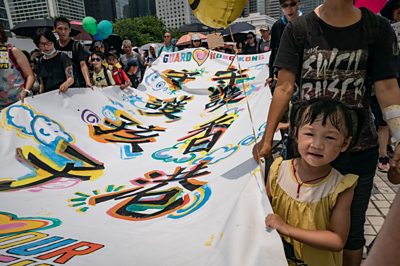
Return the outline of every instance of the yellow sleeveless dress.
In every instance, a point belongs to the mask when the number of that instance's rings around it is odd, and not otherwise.
[[[271,205],[275,213],[280,215],[284,221],[290,225],[301,228],[311,230],[324,230],[328,229],[333,209],[336,203],[337,198],[340,193],[356,185],[358,176],[352,174],[342,175],[336,170],[332,168],[331,172],[325,178],[314,184],[302,184],[299,194],[297,195],[298,184],[294,176],[292,160],[284,160],[280,157],[275,160],[270,169],[269,177],[268,181],[272,197]],[[293,245],[296,257],[304,262],[309,266],[327,266],[342,265],[342,252],[334,252],[315,248],[284,236],[284,240]]]

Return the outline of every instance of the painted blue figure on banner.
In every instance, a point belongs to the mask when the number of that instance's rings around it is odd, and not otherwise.
[[[38,147],[32,146],[24,146],[16,149],[16,155],[19,162],[29,169],[29,173],[20,177],[0,177],[0,191],[5,191],[43,186],[43,184],[56,183],[60,183],[67,179],[70,181],[63,185],[57,185],[49,188],[58,188],[72,185],[70,179],[72,179],[73,184],[83,181],[97,179],[103,174],[104,164],[86,154],[73,144],[75,141],[73,136],[64,130],[62,125],[46,116],[37,113],[30,107],[26,105],[13,105],[4,111],[4,124],[8,127],[12,128],[18,131],[17,135],[24,137],[29,137],[34,139],[39,145]]]

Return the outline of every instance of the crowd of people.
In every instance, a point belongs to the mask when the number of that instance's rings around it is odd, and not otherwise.
[[[390,0],[390,9],[380,12],[388,18],[376,15],[364,8],[355,8],[353,0],[326,0],[311,13],[303,15],[299,9],[299,0],[280,0],[283,16],[270,28],[264,25],[260,29],[261,39],[257,40],[255,33],[247,32],[245,42],[240,42],[229,52],[241,54],[254,54],[270,51],[269,76],[266,82],[273,95],[269,109],[266,130],[261,140],[254,146],[253,153],[255,160],[260,161],[271,153],[274,132],[282,122],[286,123],[289,134],[285,144],[287,152],[273,163],[269,172],[266,188],[274,213],[265,218],[266,226],[275,228],[282,236],[288,261],[295,265],[360,265],[365,242],[364,233],[365,216],[372,189],[376,168],[387,173],[391,182],[400,184],[400,91],[398,82],[400,66],[398,41],[389,22],[400,22],[400,0]],[[91,53],[87,55],[82,45],[70,38],[71,26],[67,18],[59,17],[54,22],[54,30],[58,36],[58,40],[51,29],[38,29],[33,39],[38,49],[28,54],[8,44],[4,29],[0,27],[0,51],[6,60],[1,61],[0,109],[34,93],[42,93],[55,90],[65,92],[71,87],[101,87],[117,85],[122,89],[139,86],[145,71],[162,53],[178,51],[170,32],[165,32],[163,46],[151,45],[144,55],[135,50],[130,40],[123,40],[122,47],[124,53],[120,56],[113,50],[106,51],[103,42],[94,42]],[[198,34],[192,34],[190,48],[202,47],[202,40]]]
[[[0,44],[6,64],[2,65],[1,77],[8,82],[3,82],[0,86],[1,93],[0,102],[1,109],[19,100],[23,100],[26,96],[56,90],[65,92],[72,87],[101,87],[113,85],[119,85],[122,90],[130,86],[136,88],[142,80],[146,68],[151,67],[152,63],[164,52],[175,52],[182,49],[207,47],[198,34],[192,34],[190,45],[184,46],[177,46],[173,41],[173,35],[169,32],[164,32],[164,41],[160,47],[153,43],[140,55],[138,48],[133,46],[131,40],[123,40],[122,45],[123,54],[119,55],[117,49],[106,47],[103,41],[93,41],[89,51],[78,41],[74,40],[70,37],[71,31],[70,21],[64,17],[59,17],[54,20],[54,29],[46,28],[38,28],[32,37],[37,48],[29,53],[7,43],[8,37],[2,25],[0,24],[1,37]],[[214,50],[228,53],[251,54],[269,51],[270,44],[269,27],[263,26],[260,30],[262,38],[258,42],[254,33],[248,32],[246,41],[237,43],[234,47],[229,48],[219,47]]]
[[[156,46],[151,46],[148,54],[142,55],[132,47],[131,41],[125,39],[122,44],[123,54],[119,56],[116,50],[111,49],[107,50],[102,41],[94,41],[89,51],[78,41],[74,40],[70,37],[71,29],[70,21],[64,17],[54,19],[54,29],[46,28],[38,28],[32,37],[33,41],[37,48],[29,53],[13,46],[7,42],[8,36],[0,22],[0,42],[1,62],[0,75],[1,79],[0,86],[0,110],[19,100],[23,100],[26,96],[57,90],[62,93],[72,87],[83,88],[101,87],[117,85],[122,89],[129,87],[137,88],[143,77],[145,69],[153,63],[160,52]],[[162,49],[168,50],[168,40]]]

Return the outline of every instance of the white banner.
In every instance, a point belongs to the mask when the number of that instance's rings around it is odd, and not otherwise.
[[[36,265],[232,265],[286,265],[279,234],[265,231],[264,218],[272,210],[265,194],[260,171],[253,159],[251,151],[254,144],[254,135],[261,137],[264,130],[271,95],[264,85],[267,73],[268,54],[237,57],[202,49],[189,49],[174,53],[163,54],[147,72],[139,88],[122,90],[118,87],[87,89],[70,89],[63,95],[55,91],[26,99],[24,104],[17,103],[1,111],[0,140],[0,263],[26,265],[30,262]]]

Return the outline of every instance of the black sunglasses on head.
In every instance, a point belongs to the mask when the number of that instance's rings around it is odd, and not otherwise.
[[[291,7],[292,7],[296,6],[298,2],[292,2],[288,4],[285,3],[281,4],[281,6],[282,8],[286,8],[290,6]]]

